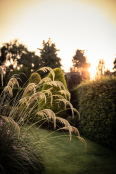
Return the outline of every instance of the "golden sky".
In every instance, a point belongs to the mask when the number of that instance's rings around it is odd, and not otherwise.
[[[57,49],[61,49],[58,54],[61,59],[65,69],[67,71],[72,64],[72,58],[75,53],[76,49],[84,49],[88,60],[91,64],[94,70],[98,63],[99,59],[103,58],[106,64],[106,68],[112,69],[113,65],[113,60],[115,59],[116,49],[116,0],[0,0],[0,45],[5,42],[8,42],[16,38],[19,38],[21,42],[28,46],[29,50],[37,51],[37,48],[42,48],[42,44],[43,40],[47,41],[49,37],[56,45]]]

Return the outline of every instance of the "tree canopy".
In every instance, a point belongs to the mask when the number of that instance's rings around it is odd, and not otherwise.
[[[8,43],[4,43],[2,47],[0,49],[0,66],[2,66],[3,67],[5,72],[6,72],[6,79],[9,78],[10,75],[16,73],[14,72],[21,73],[23,70],[25,74],[26,73],[27,76],[31,76],[30,75],[32,71],[37,71],[39,68],[47,66],[53,68],[59,68],[63,65],[61,65],[61,60],[57,55],[57,51],[59,51],[60,50],[56,49],[55,43],[52,43],[50,38],[47,42],[43,41],[43,48],[38,50],[40,50],[40,56],[36,55],[36,53],[28,50],[28,48],[23,44],[21,42],[20,44],[16,38],[15,40],[11,41]]]
[[[15,69],[22,67],[22,66],[27,67],[31,70],[32,69],[35,71],[41,67],[46,66],[48,66],[52,68],[59,68],[63,65],[61,65],[61,60],[57,55],[57,51],[59,51],[56,47],[54,43],[52,43],[50,39],[47,42],[43,41],[43,47],[44,48],[40,49],[40,57],[33,52],[28,50],[28,48],[24,45],[20,43],[19,43],[17,39],[16,39],[12,41],[9,42],[11,43],[4,43],[2,47],[0,49],[1,53],[0,58],[0,65],[4,66],[4,68],[8,67],[7,68],[9,71]],[[9,62],[9,65],[5,64]]]
[[[42,66],[47,66],[53,68],[53,69],[56,68],[61,68],[62,64],[61,66],[61,57],[60,59],[57,55],[57,51],[58,51],[60,50],[56,49],[56,47],[55,43],[52,43],[50,37],[49,40],[47,42],[43,41],[43,48],[38,50],[40,50],[40,52],[41,66],[44,67]]]
[[[27,67],[31,70],[32,69],[36,70],[41,66],[38,66],[42,63],[40,63],[40,59],[39,56],[36,55],[35,52],[32,52],[28,50],[26,46],[18,42],[18,40],[14,39],[16,40],[14,40],[9,43],[4,43],[2,47],[0,48],[1,52],[0,61],[0,65],[1,65],[9,71],[22,67],[22,66]],[[7,66],[6,62],[7,64],[9,61],[9,65]]]
[[[73,64],[73,67],[70,68],[70,71],[73,72],[80,72],[80,74],[81,74],[83,79],[88,79],[90,76],[88,70],[89,66],[90,68],[90,63],[87,62],[87,59],[85,55],[84,54],[84,50],[81,50],[77,49],[75,55],[74,55],[72,60]]]

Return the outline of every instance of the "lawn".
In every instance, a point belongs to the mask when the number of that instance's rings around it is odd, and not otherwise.
[[[84,146],[73,134],[72,141],[69,140],[69,136],[67,133],[63,132],[54,132],[49,130],[41,129],[37,129],[36,127],[32,127],[34,128],[29,129],[29,135],[34,137],[37,141],[41,142],[40,145],[42,149],[42,153],[44,161],[45,166],[45,170],[42,174],[115,174],[116,172],[116,152],[114,152],[89,140],[87,138],[83,138],[86,140],[87,144],[87,154],[86,156]],[[36,146],[40,146],[37,143]],[[39,153],[39,151],[36,152]]]

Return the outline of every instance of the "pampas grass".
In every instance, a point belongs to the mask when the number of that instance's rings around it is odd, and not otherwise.
[[[35,145],[43,141],[33,142],[30,147],[29,140],[25,142],[26,138],[26,130],[24,130],[25,125],[29,124],[30,126],[37,125],[41,126],[40,122],[43,124],[44,121],[53,122],[54,128],[55,130],[58,122],[59,122],[63,125],[57,130],[65,130],[69,131],[70,142],[72,133],[76,134],[78,139],[79,139],[84,143],[86,149],[86,143],[80,136],[79,132],[77,128],[71,126],[67,120],[57,116],[50,108],[42,109],[41,110],[42,106],[38,107],[38,101],[42,102],[43,105],[50,101],[51,105],[55,102],[60,103],[64,103],[66,110],[68,105],[72,112],[72,118],[74,118],[74,113],[77,112],[80,118],[79,112],[73,107],[71,103],[60,94],[64,94],[65,98],[67,95],[70,100],[70,94],[65,88],[63,84],[59,81],[54,81],[55,76],[54,72],[51,68],[47,67],[42,68],[37,71],[44,71],[42,72],[50,71],[53,76],[53,82],[50,78],[45,78],[38,83],[39,84],[33,83],[29,83],[24,90],[25,91],[18,92],[15,98],[13,98],[13,90],[14,86],[19,86],[18,80],[21,78],[16,78],[19,76],[12,76],[7,85],[4,89],[0,97],[1,98],[0,107],[0,137],[1,141],[0,143],[1,151],[3,148],[2,156],[0,159],[0,169],[2,174],[4,173],[7,174],[9,169],[11,174],[17,173],[17,174],[21,173],[29,174],[30,172],[35,173],[39,172],[44,169],[41,156],[36,154],[36,149],[31,148]],[[58,94],[53,94],[52,89],[54,86],[59,88]],[[49,89],[41,91],[42,87],[45,83],[50,86]],[[11,166],[6,167],[6,162],[4,164],[3,161],[7,161]],[[20,133],[22,129],[24,133]],[[6,160],[7,156],[9,158]],[[54,102],[53,97],[55,100]]]
[[[66,110],[66,106],[69,105],[72,112],[72,118],[74,118],[74,110],[79,116],[80,119],[80,115],[78,111],[74,108],[73,107],[73,106],[69,101],[64,98],[60,98],[62,99],[56,99],[56,101],[61,102],[63,102],[65,106],[65,110]]]
[[[50,71],[53,77],[53,80],[54,82],[55,74],[52,68],[48,67],[43,67],[39,69],[36,71],[41,71],[45,72]]]
[[[23,96],[22,94],[22,99],[28,92],[32,91],[30,92],[36,93],[36,89],[37,85],[34,83],[29,83],[25,90],[24,91]]]
[[[13,97],[13,93],[12,88],[8,85],[4,88],[3,93],[7,94],[6,93],[10,94],[11,97]]]
[[[19,87],[19,83],[17,79],[14,77],[12,77],[9,81],[7,85],[8,86],[10,86],[13,90],[13,87],[17,85],[17,87]]]
[[[41,155],[40,156],[36,154],[35,150],[36,150],[34,146],[30,146],[30,142],[28,138],[27,139],[27,134],[20,134],[20,129],[18,125],[13,119],[8,117],[2,116],[0,119],[0,174],[23,174],[40,173],[43,169],[44,166],[43,165]]]

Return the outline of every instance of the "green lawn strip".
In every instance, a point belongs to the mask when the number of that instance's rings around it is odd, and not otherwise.
[[[69,140],[69,136],[68,133],[58,132],[54,132],[49,130],[41,129],[36,129],[36,127],[34,127],[32,132],[36,132],[36,141],[38,136],[39,136],[39,141],[41,141],[41,146],[44,159],[44,161],[46,168],[43,174],[94,174],[115,174],[116,172],[116,152],[114,152],[87,139],[88,138],[83,138],[86,140],[88,148],[87,149],[87,155],[86,157],[85,152],[84,145],[77,138],[77,137],[73,135],[72,140],[72,141]],[[40,151],[36,152],[39,153],[39,152]]]

